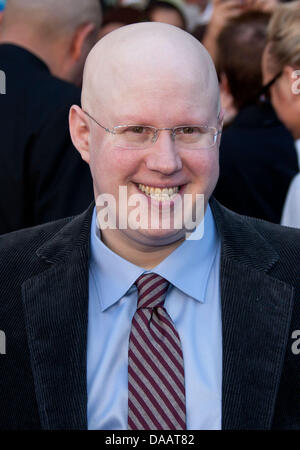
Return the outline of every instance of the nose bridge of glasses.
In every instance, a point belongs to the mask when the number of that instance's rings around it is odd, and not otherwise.
[[[156,143],[157,140],[161,131],[168,131],[172,132],[170,134],[173,141],[174,143],[175,139],[175,132],[173,128],[165,127],[161,128],[155,128],[153,129],[154,133],[152,138],[152,142],[153,144]]]

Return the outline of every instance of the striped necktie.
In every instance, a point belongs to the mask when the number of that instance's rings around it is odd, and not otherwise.
[[[169,283],[163,278],[158,275],[150,273],[141,275],[136,282],[138,293],[137,309],[133,317],[129,343],[128,366],[128,429],[135,430],[181,430],[186,429],[185,389],[184,380],[184,366],[180,338],[169,315],[164,307],[164,302]]]

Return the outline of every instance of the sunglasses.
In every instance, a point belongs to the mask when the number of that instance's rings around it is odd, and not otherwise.
[[[263,86],[259,92],[258,95],[259,100],[263,102],[269,97],[269,90],[270,88],[277,80],[282,74],[283,72],[281,71],[275,75],[267,84],[263,85]]]

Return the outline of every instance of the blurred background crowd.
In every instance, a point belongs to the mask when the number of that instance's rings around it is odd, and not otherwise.
[[[71,104],[80,104],[80,89],[85,59],[93,45],[106,34],[121,26],[144,21],[165,22],[181,28],[190,33],[206,47],[215,63],[220,83],[222,107],[225,112],[224,127],[220,148],[220,177],[214,195],[223,205],[239,213],[290,226],[300,228],[300,2],[271,0],[41,0],[0,0],[0,70],[3,76],[0,98],[0,234],[82,212],[93,199],[93,188],[89,169],[72,145],[68,130],[68,112]]]

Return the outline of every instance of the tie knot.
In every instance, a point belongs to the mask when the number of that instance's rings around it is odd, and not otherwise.
[[[169,282],[162,277],[156,274],[151,273],[142,275],[136,280],[136,284],[138,291],[138,298],[137,309],[144,308],[154,308],[159,306],[163,306],[166,294],[168,288]]]

